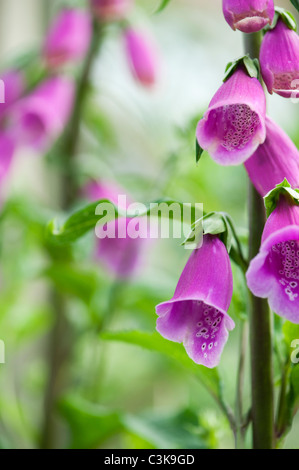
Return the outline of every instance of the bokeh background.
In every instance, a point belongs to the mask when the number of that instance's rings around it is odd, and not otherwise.
[[[21,149],[15,157],[11,174],[1,189],[2,209],[0,232],[0,338],[5,342],[6,363],[0,366],[0,448],[35,448],[43,445],[56,448],[224,448],[235,447],[227,421],[214,401],[192,373],[164,355],[121,341],[109,341],[101,336],[99,325],[105,324],[105,332],[141,331],[152,333],[155,329],[155,304],[170,298],[189,254],[177,240],[160,240],[145,246],[146,260],[139,276],[125,283],[117,281],[92,256],[95,235],[89,234],[72,247],[74,260],[71,267],[52,263],[43,245],[43,228],[52,217],[60,213],[63,184],[59,159],[52,155],[40,155]],[[202,202],[206,211],[226,211],[231,214],[241,235],[247,236],[247,178],[243,167],[227,168],[218,166],[205,154],[197,167],[194,155],[194,136],[196,120],[200,118],[221,82],[226,64],[242,53],[242,35],[231,31],[223,19],[220,0],[173,0],[161,14],[155,14],[158,0],[138,0],[133,16],[135,22],[152,33],[160,55],[159,83],[151,90],[144,89],[133,80],[125,60],[123,42],[116,28],[109,29],[92,74],[94,94],[88,105],[89,114],[82,126],[81,146],[76,159],[78,176],[83,185],[89,177],[118,182],[136,201],[149,202],[166,196],[183,202]],[[62,5],[78,3],[44,0],[0,0],[0,57],[2,70],[28,51],[38,52],[50,21]],[[233,408],[242,318],[246,317],[246,291],[237,269],[234,269],[236,289],[230,313],[237,323],[223,354],[220,369],[226,397]],[[52,341],[58,305],[57,296],[63,297],[67,325],[60,340],[71,345],[71,351],[60,372],[63,384],[59,398],[51,413],[52,437],[47,436],[45,424],[48,411],[45,405],[49,384],[49,371],[61,346]],[[268,112],[298,144],[298,106],[277,96],[269,98]],[[298,448],[299,423],[298,418],[285,444],[285,448]],[[249,405],[249,369],[247,360],[245,404]],[[289,1],[278,1],[278,5],[293,10]]]

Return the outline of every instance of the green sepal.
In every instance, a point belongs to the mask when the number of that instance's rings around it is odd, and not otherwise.
[[[210,234],[211,235],[218,235],[220,239],[225,245],[232,259],[240,266],[243,271],[246,271],[248,267],[248,263],[243,255],[241,244],[238,238],[232,219],[227,213],[221,212],[210,212],[194,223],[190,234],[183,244],[183,245],[194,244],[194,240],[200,240],[200,235],[203,231],[204,235]]]
[[[299,189],[293,189],[286,178],[282,183],[279,184],[264,197],[264,201],[266,209],[267,216],[268,218],[275,209],[276,209],[280,196],[283,195],[290,197],[293,201],[295,205],[299,205]]]
[[[239,58],[232,62],[228,63],[226,68],[225,71],[225,76],[222,82],[226,82],[235,72],[239,66],[244,66],[248,74],[251,78],[255,78],[259,79],[260,77],[260,67],[259,60],[255,58],[256,59],[251,59],[249,55],[248,54]]]
[[[199,144],[197,138],[196,139],[196,163],[198,164],[204,151],[204,150]]]
[[[283,8],[277,7],[275,7],[275,16],[271,26],[270,26],[265,30],[271,30],[275,28],[279,19],[280,19],[285,23],[288,28],[292,30],[297,31],[297,23],[295,18],[292,13],[288,11]],[[297,3],[298,5],[298,0]]]

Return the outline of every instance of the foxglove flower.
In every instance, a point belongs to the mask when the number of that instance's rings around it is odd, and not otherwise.
[[[45,81],[29,95],[18,102],[12,113],[12,120],[16,128],[16,133],[21,144],[30,146],[38,151],[45,151],[62,132],[69,118],[72,109],[74,97],[74,83],[69,79],[61,77],[54,77]]]
[[[100,238],[97,240],[95,256],[109,272],[119,279],[128,279],[135,275],[143,264],[143,249],[144,239],[147,238],[147,228],[146,223],[143,227],[143,221],[147,222],[146,218],[139,219],[140,227],[139,233],[144,232],[141,238],[134,239],[129,237],[128,229],[129,223],[133,220],[125,217],[120,217],[116,220],[113,220],[104,226],[97,227],[97,236]],[[87,185],[84,192],[89,199],[93,201],[107,199],[120,209],[126,210],[132,202],[125,194],[123,190],[114,184],[96,183],[94,182]],[[104,237],[107,232],[115,234],[114,238]],[[118,200],[119,196],[126,196],[126,204],[123,200]]]
[[[294,205],[294,202],[281,195],[277,207],[271,214],[266,223],[262,239],[261,247],[259,253],[251,262],[247,275],[247,281],[249,289],[257,296],[263,298],[267,298],[271,309],[277,314],[285,318],[294,323],[299,323],[299,206]]]
[[[286,178],[293,188],[299,187],[299,151],[287,134],[276,124],[268,117],[266,117],[266,130],[267,136],[264,144],[260,145],[252,157],[245,162],[245,167],[252,182],[256,189],[263,197]]]
[[[63,65],[70,62],[82,60],[86,54],[91,41],[92,31],[92,24],[90,14],[83,10],[77,9],[64,9],[59,14],[52,25],[46,38],[43,50],[43,54],[49,67],[55,67]]]
[[[218,163],[222,165],[237,165],[246,161],[265,140],[266,134],[265,122],[266,110],[266,100],[262,86],[256,78],[251,78],[242,68],[238,68],[236,72],[223,84],[213,98],[206,113],[203,118],[199,123],[197,129],[197,139],[199,144],[203,149],[208,151],[211,157]]]
[[[245,33],[250,33],[257,32],[264,28],[267,25],[272,23],[275,13],[273,0],[223,0],[223,10],[224,16],[227,22],[233,30],[239,30]]]
[[[145,86],[150,86],[155,85],[158,65],[157,55],[153,45],[145,35],[130,28],[128,28],[124,34],[127,57],[133,74],[137,81],[138,81]]]
[[[90,0],[92,10],[97,18],[101,21],[114,21],[119,20],[124,18],[130,9],[132,5],[132,0]]]
[[[21,72],[17,70],[9,70],[2,74],[0,78],[1,79],[3,96],[1,96],[0,105],[0,120],[2,120],[5,116],[10,107],[19,99],[20,99],[23,94],[25,89],[25,85],[23,76]]]
[[[0,135],[0,186],[5,179],[6,178],[11,166],[15,147],[13,140],[10,136],[3,132],[1,132]]]
[[[234,323],[227,313],[232,298],[233,286],[232,274],[229,256],[223,243],[215,236],[205,235],[202,247],[193,252],[180,278],[173,298],[169,301],[156,306],[156,311],[159,316],[157,323],[157,330],[163,337],[174,342],[183,343],[187,353],[194,362],[212,368],[218,365],[225,344],[228,338],[228,331],[234,328]]]
[[[296,32],[292,30],[279,18],[277,25],[274,29],[267,32],[263,40],[260,53],[260,62],[262,75],[269,93],[276,93],[283,97],[290,98],[299,98],[299,38]]]

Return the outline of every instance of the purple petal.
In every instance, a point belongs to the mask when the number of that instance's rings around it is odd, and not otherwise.
[[[129,28],[125,32],[124,36],[125,40],[126,52],[132,72],[138,82],[145,86],[151,86],[155,84],[157,76],[158,66],[158,62],[157,55],[152,42],[142,33]]]
[[[251,33],[259,31],[267,25],[272,23],[274,16],[274,4],[273,0],[223,0],[223,12],[226,20],[233,30],[237,29],[245,33]]]
[[[263,298],[267,298],[270,306],[273,311],[279,315],[295,323],[299,323],[299,206],[291,205],[286,199],[281,198],[276,209],[271,215],[267,221],[263,235],[261,248],[259,254],[251,261],[247,276],[247,280],[248,286],[254,295]]]
[[[48,64],[52,67],[60,66],[71,61],[77,61],[83,59],[87,52],[90,44],[92,32],[92,23],[90,14],[84,10],[76,9],[63,9],[55,19],[46,38],[44,48],[44,55]]]
[[[242,69],[238,69],[221,87],[212,100],[208,109],[203,118],[199,123],[197,129],[197,138],[200,145],[203,149],[208,151],[212,158],[217,162],[223,165],[237,165],[247,160],[255,151],[260,144],[264,142],[266,135],[265,123],[266,109],[266,99],[261,85],[257,79],[249,77]]]
[[[257,190],[263,197],[277,185],[281,183],[286,178],[293,188],[299,187],[299,151],[293,142],[283,130],[269,118],[266,116],[266,129],[267,135],[265,143],[260,145],[254,154],[245,163],[245,167],[252,182]]]
[[[295,98],[299,96],[299,38],[296,32],[292,30],[280,19],[274,29],[266,33],[261,47],[260,60],[262,75],[269,92],[271,94],[274,92],[284,97],[288,98],[292,97]]]
[[[183,343],[188,354],[195,362],[210,367],[215,367],[219,362],[221,353],[228,337],[227,331],[234,328],[234,322],[226,313],[229,307],[232,296],[232,275],[230,261],[225,247],[221,241],[216,237],[205,235],[202,247],[193,252],[182,274],[176,289],[173,299],[157,306],[156,311],[159,317],[157,321],[157,331],[165,338],[176,342]]]
[[[11,116],[12,123],[17,129],[16,133],[20,141],[20,144],[27,145],[39,151],[46,151],[47,149],[59,135],[63,130],[69,118],[72,109],[74,96],[74,83],[69,79],[62,77],[53,77],[42,83],[37,89],[17,103],[12,111]]]

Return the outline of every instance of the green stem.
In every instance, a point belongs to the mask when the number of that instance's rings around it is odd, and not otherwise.
[[[71,327],[67,319],[66,313],[67,309],[65,296],[56,289],[52,295],[52,301],[55,311],[55,320],[50,339],[49,364],[49,374],[47,386],[45,393],[44,416],[44,420],[42,428],[40,447],[44,449],[48,449],[55,448],[56,437],[55,408],[58,400],[65,388],[67,380],[67,366],[69,362],[72,351],[73,338]],[[78,81],[73,111],[68,126],[62,139],[62,153],[64,160],[64,173],[62,177],[62,189],[61,202],[63,210],[69,210],[77,199],[78,193],[78,189],[74,159],[76,155],[79,140],[81,119],[89,84],[90,76],[93,64],[98,52],[102,37],[102,27],[94,20],[93,29],[93,39],[80,76]],[[69,262],[70,260],[68,249],[64,252],[57,252],[51,248],[49,252],[52,257],[54,263],[58,256],[60,261]]]
[[[250,328],[251,362],[252,404],[253,440],[253,445],[254,449],[272,449],[274,446],[274,405],[272,351],[272,316],[266,300],[250,295]],[[265,222],[265,212],[263,200],[250,182],[249,193],[249,228],[250,232],[249,247],[249,260],[253,259],[259,251],[263,229]],[[262,33],[255,33],[253,34],[244,35],[246,52],[250,54],[251,58],[259,58],[259,53],[262,37]]]
[[[248,342],[248,322],[244,321],[241,328],[240,345],[240,356],[238,369],[237,380],[236,410],[237,430],[237,448],[241,450],[244,446],[244,439],[246,430],[243,426],[243,397],[245,374],[245,364],[246,354]]]

